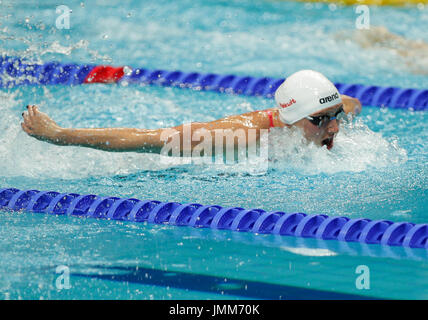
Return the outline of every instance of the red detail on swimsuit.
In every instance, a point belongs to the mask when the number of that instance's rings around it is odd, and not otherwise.
[[[273,115],[271,110],[267,110],[266,112],[267,112],[269,118],[270,124],[270,128],[276,127],[274,125],[273,119]]]
[[[116,82],[122,78],[124,74],[123,67],[101,66],[95,66],[90,72],[85,79],[84,83],[111,83]]]
[[[293,98],[291,99],[290,100],[290,101],[286,103],[280,104],[281,107],[284,108],[288,107],[297,102],[294,100],[294,98]]]

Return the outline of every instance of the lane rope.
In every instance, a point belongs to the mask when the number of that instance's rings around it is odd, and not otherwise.
[[[342,241],[428,249],[428,224],[416,224],[409,222],[394,222],[386,220],[372,220],[363,218],[331,217],[323,214],[313,215],[308,215],[304,213],[287,213],[280,211],[267,212],[261,209],[246,209],[239,207],[224,207],[217,205],[205,205],[194,203],[163,202],[154,200],[141,200],[134,198],[106,197],[92,194],[82,195],[75,193],[62,193],[54,191],[22,190],[14,188],[0,189],[0,209],[5,210],[20,211],[24,210],[29,212],[97,218],[102,219],[163,224],[201,228],[223,229],[244,232],[251,232],[259,234],[268,234]]]
[[[133,69],[127,66],[119,67],[96,65],[49,62],[42,64],[27,63],[22,59],[7,57],[0,57],[0,88],[10,88],[21,85],[75,85],[97,83],[145,84],[213,91],[224,93],[273,98],[275,91],[285,79],[231,75],[221,75],[213,73],[203,74],[205,73],[145,69],[141,68]],[[384,107],[422,111],[428,110],[428,89],[419,89],[377,86],[357,84],[335,83],[340,93],[358,98],[363,105],[369,106]]]

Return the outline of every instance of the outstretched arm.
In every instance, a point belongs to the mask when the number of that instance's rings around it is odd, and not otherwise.
[[[242,129],[247,139],[246,142],[252,143],[248,137],[248,129],[252,128],[257,130],[256,140],[259,139],[260,129],[265,127],[269,127],[268,121],[264,113],[258,112],[253,112],[241,115],[227,117],[222,119],[206,123],[198,122],[187,125],[181,125],[173,128],[151,129],[121,128],[107,128],[85,129],[62,128],[46,114],[39,111],[37,106],[27,106],[28,111],[22,113],[24,121],[21,125],[23,130],[29,135],[39,140],[62,146],[80,146],[115,152],[132,152],[161,153],[163,147],[172,139],[178,135],[180,142],[179,146],[181,155],[187,145],[192,150],[200,143],[200,139],[192,139],[196,136],[203,137],[209,135],[213,140],[216,135],[218,130],[233,130]],[[190,137],[190,143],[182,140]],[[188,128],[190,132],[183,132]]]
[[[87,147],[109,151],[123,152],[128,151],[140,152],[159,153],[163,145],[159,138],[160,135],[159,130],[154,130],[127,128],[107,128],[85,129],[62,128],[46,114],[39,111],[37,106],[27,106],[27,111],[22,114],[24,120],[21,124],[23,130],[29,135],[39,140],[62,146],[80,146]]]

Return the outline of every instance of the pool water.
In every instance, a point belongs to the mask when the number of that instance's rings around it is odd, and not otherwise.
[[[20,116],[27,104],[37,104],[63,127],[127,127],[154,128],[172,126],[191,121],[210,121],[224,116],[273,107],[273,100],[153,86],[121,85],[87,85],[72,87],[21,87],[1,90],[0,186],[169,201],[201,203],[348,217],[427,223],[427,181],[428,113],[365,106],[360,117],[350,124],[343,125],[332,150],[306,145],[297,146],[302,137],[279,129],[272,130],[269,139],[269,166],[268,171],[238,164],[182,164],[178,160],[167,165],[155,155],[131,153],[110,153],[83,148],[53,146],[28,137],[20,129]],[[56,216],[2,210],[0,216],[0,299],[262,299],[361,298],[426,299],[428,295],[428,255],[426,250],[402,248],[213,230]],[[115,2],[94,1],[72,4],[69,30],[55,28],[57,2],[0,2],[0,54],[28,57],[33,60],[122,65],[160,69],[276,77],[284,77],[300,69],[309,68],[322,72],[335,82],[355,83],[427,89],[428,74],[412,72],[408,61],[390,49],[379,47],[362,49],[353,40],[356,15],[354,7],[274,1],[123,1],[119,9]],[[371,7],[371,23],[410,39],[427,41],[428,9],[420,7]],[[357,266],[367,266],[370,271],[370,289],[358,289]],[[58,290],[59,266],[69,267],[71,288]],[[420,60],[419,70],[428,67]]]

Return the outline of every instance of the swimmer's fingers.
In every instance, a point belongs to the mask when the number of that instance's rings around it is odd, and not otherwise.
[[[28,134],[32,136],[33,134],[33,122],[35,114],[33,108],[36,106],[28,105],[27,107],[27,111],[23,111],[22,115],[24,122],[22,123],[21,124],[22,129]]]
[[[25,122],[21,122],[21,126],[24,131],[29,134],[31,133],[32,127],[31,121],[27,112],[23,112],[22,114],[24,121]]]
[[[22,122],[21,125],[21,127],[25,133],[26,132],[28,135],[32,135],[32,131],[31,130],[26,124]]]
[[[31,105],[29,105],[27,106],[28,114],[30,117],[34,116],[33,107],[35,106]]]
[[[37,106],[29,105],[27,107],[27,111],[23,112],[22,115],[24,121],[21,124],[22,129],[31,136],[36,138],[40,140],[48,140],[52,138],[60,128],[48,115],[44,113],[39,111]]]
[[[23,112],[22,114],[24,121],[24,122],[28,128],[32,128],[35,125],[40,124],[39,122],[44,119],[50,119],[47,115],[39,111],[38,107],[34,105],[28,105],[27,107],[27,111]]]
[[[36,114],[40,113],[39,109],[36,105],[32,105],[32,106],[31,110],[33,115],[38,115]]]
[[[27,126],[25,127],[31,128],[31,121],[29,117],[29,113],[27,112],[23,112],[22,115],[24,122],[24,124]]]
[[[35,105],[27,105],[27,111],[31,119],[31,117],[33,117],[39,113],[39,110],[37,106]]]

